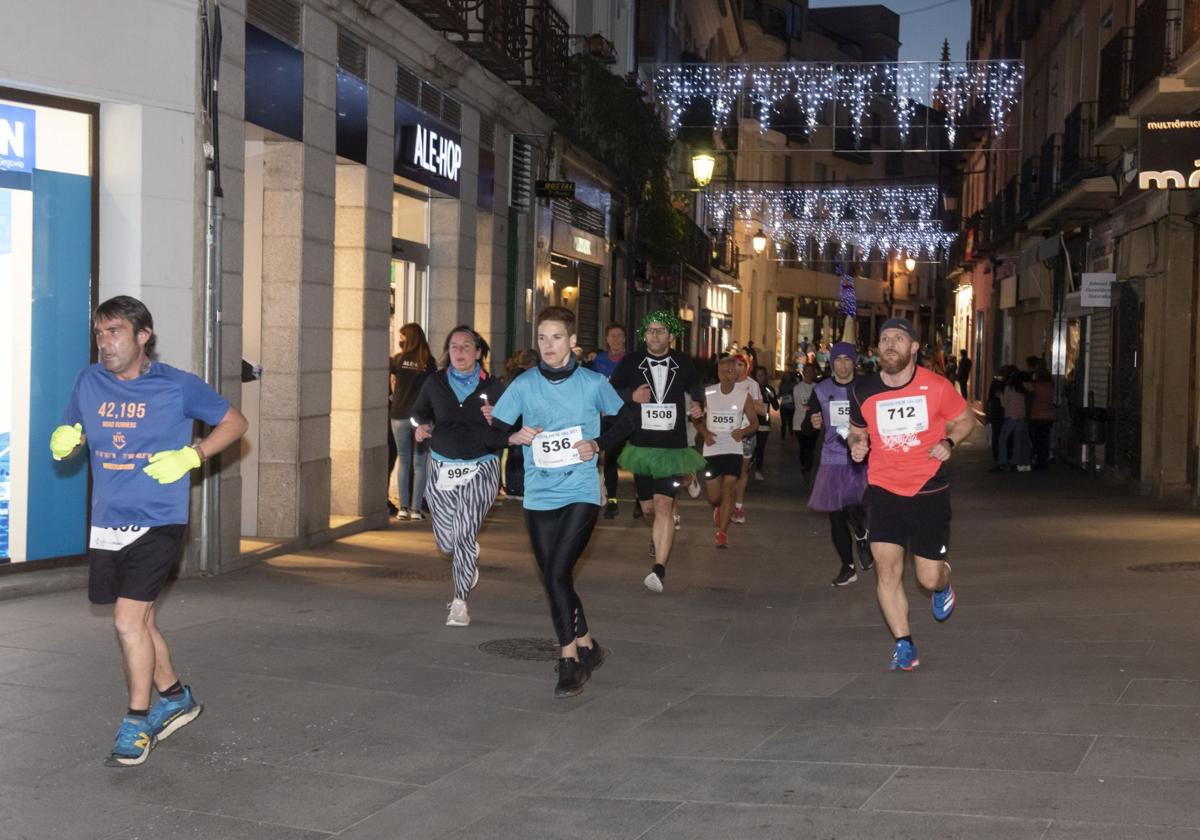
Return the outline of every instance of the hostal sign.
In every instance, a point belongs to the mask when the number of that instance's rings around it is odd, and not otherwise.
[[[1200,189],[1200,118],[1151,117],[1139,118],[1138,145],[1139,164],[1138,189]]]

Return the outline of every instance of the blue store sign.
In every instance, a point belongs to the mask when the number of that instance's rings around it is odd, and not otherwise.
[[[0,104],[0,172],[25,173],[32,173],[35,167],[36,149],[35,110]]]

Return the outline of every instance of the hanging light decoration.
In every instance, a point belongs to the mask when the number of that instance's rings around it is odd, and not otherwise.
[[[893,252],[904,252],[932,259],[937,257],[939,249],[948,249],[957,237],[956,232],[943,230],[939,222],[931,221],[908,221],[854,220],[785,219],[767,227],[769,234],[777,242],[790,242],[801,252],[806,251],[810,243],[814,243],[823,252],[831,249],[840,258],[848,258],[858,252],[867,258],[876,253],[885,258]]]
[[[788,188],[747,188],[711,191],[706,195],[710,226],[728,230],[733,221],[760,218],[769,224],[788,218],[816,219],[870,218],[931,220],[936,217],[940,200],[940,191],[936,185],[923,185],[847,187],[843,186]]]
[[[683,113],[699,99],[709,102],[717,129],[724,129],[740,97],[748,97],[757,104],[760,130],[765,132],[789,105],[805,117],[804,132],[809,135],[815,127],[825,106],[832,101],[847,112],[847,122],[835,121],[850,128],[856,146],[861,142],[866,114],[876,102],[888,102],[902,142],[906,145],[919,102],[936,103],[943,114],[947,139],[953,144],[971,102],[984,104],[990,129],[995,137],[1002,137],[1019,99],[1024,78],[1024,64],[1019,61],[992,60],[956,62],[863,62],[850,64],[826,62],[795,62],[783,64],[708,64],[662,65],[656,70],[654,83],[657,99],[666,110],[667,127],[673,134],[679,129]]]

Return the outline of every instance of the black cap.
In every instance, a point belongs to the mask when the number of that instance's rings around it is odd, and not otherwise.
[[[889,329],[898,329],[908,334],[910,338],[917,342],[918,338],[917,333],[913,323],[906,318],[894,317],[886,320],[880,328],[880,333]]]

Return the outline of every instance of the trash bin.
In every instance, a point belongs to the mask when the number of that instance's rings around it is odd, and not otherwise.
[[[1089,445],[1100,445],[1106,442],[1107,412],[1105,408],[1088,407],[1080,410],[1078,414],[1079,422],[1079,438],[1081,443]]]

